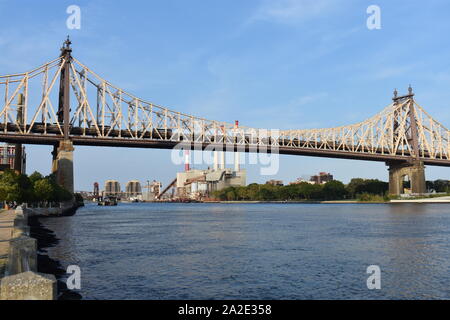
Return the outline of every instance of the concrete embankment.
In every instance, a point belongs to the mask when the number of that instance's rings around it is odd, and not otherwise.
[[[394,203],[446,203],[446,204],[450,203],[450,196],[444,196],[442,197],[427,198],[415,199],[404,199],[392,200],[389,202]]]
[[[38,208],[29,207],[25,209],[27,213],[31,216],[70,216],[75,214],[77,209],[82,205],[78,204],[71,201],[64,203],[57,207],[36,207]]]
[[[55,208],[19,208],[15,210],[0,210],[0,300],[55,300],[59,290],[66,298],[79,299],[79,295],[70,292],[62,282],[56,280],[55,275],[59,275],[64,272],[58,263],[47,256],[41,255],[37,252],[50,243],[54,244],[56,240],[49,230],[45,230],[38,222],[38,217],[61,216],[69,216],[74,214],[80,205],[69,202]],[[37,271],[43,269],[45,273]]]
[[[38,273],[37,268],[37,242],[35,238],[30,237],[30,230],[28,225],[28,221],[30,213],[20,208],[15,210],[3,210],[0,214],[0,300],[54,300],[57,296],[57,282],[55,276],[51,274]]]

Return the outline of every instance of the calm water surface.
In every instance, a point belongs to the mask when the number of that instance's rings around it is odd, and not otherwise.
[[[57,246],[49,249],[49,255],[61,262],[64,267],[73,264],[79,265],[82,273],[81,293],[84,299],[392,299],[450,299],[450,206],[443,204],[397,204],[393,205],[339,204],[156,204],[120,204],[116,207],[101,207],[89,204],[71,217],[40,219],[44,225],[55,232],[61,240]],[[370,265],[380,265],[382,290],[368,290],[366,268]]]

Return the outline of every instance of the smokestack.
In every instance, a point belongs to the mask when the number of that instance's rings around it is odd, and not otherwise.
[[[213,170],[216,171],[218,170],[218,152],[216,151],[213,152],[214,159]]]
[[[189,156],[189,150],[185,150],[185,170],[186,172],[190,171]]]
[[[240,160],[239,156],[240,156],[238,151],[236,150],[234,154],[234,169],[236,172],[240,171]],[[239,126],[239,121],[237,120],[235,120],[235,128],[237,129]]]
[[[225,152],[223,151],[220,152],[221,157],[220,166],[221,169],[225,169]]]

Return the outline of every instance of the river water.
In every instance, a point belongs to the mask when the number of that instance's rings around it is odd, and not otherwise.
[[[55,232],[60,241],[55,247],[47,249],[50,257],[60,261],[64,268],[70,265],[78,265],[81,270],[81,288],[78,292],[86,299],[450,299],[450,206],[443,204],[192,204],[147,203],[121,204],[116,207],[104,207],[88,204],[71,217],[40,219],[44,226]],[[378,265],[381,270],[381,290],[367,289],[367,268],[371,265]]]

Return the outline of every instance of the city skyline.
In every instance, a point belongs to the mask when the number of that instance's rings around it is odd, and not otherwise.
[[[323,1],[319,5],[311,1],[250,1],[244,4],[191,2],[174,1],[172,6],[142,2],[131,8],[121,3],[113,7],[103,0],[91,4],[83,0],[77,3],[81,9],[81,30],[66,29],[66,8],[72,3],[64,1],[44,10],[36,3],[30,1],[4,19],[5,26],[16,18],[23,20],[22,26],[11,29],[5,27],[0,34],[3,57],[0,64],[3,74],[27,70],[58,55],[63,40],[68,33],[73,41],[74,55],[119,86],[147,100],[184,112],[211,119],[233,122],[238,119],[242,125],[254,127],[287,129],[332,127],[362,121],[378,112],[390,103],[393,89],[405,94],[409,83],[413,85],[417,101],[446,126],[450,127],[450,115],[446,112],[450,69],[444,58],[450,47],[433,34],[434,28],[444,32],[450,28],[443,13],[449,5],[431,1],[425,11],[420,4],[405,3],[401,6],[379,0],[382,16],[381,30],[368,30],[366,25],[368,1],[359,2]],[[76,146],[75,151],[75,189],[90,190],[94,182],[115,179],[122,181],[137,179],[143,181],[155,179],[167,185],[184,166],[171,164],[171,151],[162,150],[88,147]],[[262,183],[271,179],[290,181],[300,176],[322,171],[332,172],[337,180],[347,182],[354,177],[388,179],[387,167],[382,163],[280,155],[280,168],[277,175],[260,177],[258,165],[246,165],[248,181]],[[39,171],[47,175],[51,170],[50,147],[26,145],[28,156],[27,172]],[[450,173],[446,168],[427,167],[427,181],[445,177]],[[131,23],[120,18],[132,12],[136,19]],[[6,2],[0,0],[0,8],[5,10]],[[416,26],[406,21],[422,21]],[[12,9],[20,4],[7,4]],[[413,42],[409,41],[408,35],[414,35]],[[401,13],[404,19],[396,19]],[[120,173],[114,173],[120,166]]]

